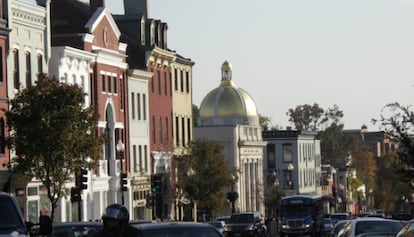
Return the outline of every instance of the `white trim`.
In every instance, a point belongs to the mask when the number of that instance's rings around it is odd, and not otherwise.
[[[117,38],[118,40],[121,34],[121,33],[111,14],[107,8],[103,7],[99,7],[95,12],[93,15],[85,25],[85,27],[89,29],[89,33],[92,33],[96,28],[104,17],[106,17],[107,18],[109,23]]]

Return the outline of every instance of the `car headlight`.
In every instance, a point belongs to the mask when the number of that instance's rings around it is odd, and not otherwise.
[[[281,228],[282,226],[282,229],[289,229],[289,226],[285,224],[282,224]]]
[[[249,231],[254,231],[255,227],[254,229],[254,225],[250,225],[245,229]]]
[[[225,232],[231,231],[231,227],[229,226],[225,226],[224,229]]]
[[[310,228],[311,226],[311,224],[306,224],[305,226],[306,228]]]

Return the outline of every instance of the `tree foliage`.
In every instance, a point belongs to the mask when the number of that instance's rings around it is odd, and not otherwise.
[[[398,155],[399,160],[400,164],[398,167],[398,176],[400,180],[406,183],[414,184],[414,144],[413,140],[414,130],[414,113],[410,110],[410,106],[404,106],[398,103],[390,103],[384,107],[380,116],[380,119],[372,119],[373,123],[379,123],[381,128],[391,137],[389,138],[399,144]]]
[[[331,108],[328,108],[326,111],[316,103],[312,104],[314,105],[307,104],[295,106],[297,107],[293,109],[292,108],[288,110],[287,115],[290,117],[288,121],[292,122],[297,130],[308,131],[315,131],[324,130],[322,129],[331,125],[331,124],[335,124],[339,125],[343,116],[343,112],[339,109],[337,105],[335,105]]]
[[[65,183],[72,178],[74,173],[78,172],[82,168],[90,167],[99,156],[99,147],[102,141],[97,138],[96,129],[98,115],[93,108],[84,108],[84,92],[79,86],[60,83],[54,78],[50,78],[43,74],[39,76],[35,85],[22,90],[11,100],[10,109],[6,114],[10,134],[8,138],[8,145],[17,155],[11,159],[10,169],[14,172],[30,179],[40,180],[47,189],[47,194],[52,206],[52,219],[59,200],[62,196],[66,196],[65,189]]]
[[[373,189],[374,193],[375,203],[376,207],[384,210],[388,212],[395,211],[397,208],[396,204],[400,201],[402,196],[408,197],[411,196],[409,187],[410,183],[408,182],[400,182],[398,176],[398,170],[400,169],[401,163],[399,159],[397,154],[393,153],[388,153],[386,156],[380,157],[377,161],[377,172],[376,183],[377,189]]]
[[[224,191],[233,185],[232,177],[235,173],[230,167],[223,153],[223,147],[219,144],[213,141],[206,139],[197,139],[190,144],[189,148],[189,152],[185,155],[176,159],[177,166],[178,170],[177,175],[178,180],[177,184],[179,189],[186,190],[186,187],[192,186],[196,187],[196,192],[192,194],[191,198],[196,200],[199,207],[208,208],[213,211],[222,210],[226,201],[226,195]],[[188,173],[189,170],[194,170],[193,174]]]

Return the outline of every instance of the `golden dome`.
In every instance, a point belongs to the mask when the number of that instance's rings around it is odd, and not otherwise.
[[[231,64],[225,61],[221,67],[222,73],[222,79],[219,86],[208,93],[203,100],[200,106],[200,126],[207,125],[223,125],[246,124],[258,124],[258,115],[256,105],[251,96],[244,90],[236,86],[234,82],[231,79]]]

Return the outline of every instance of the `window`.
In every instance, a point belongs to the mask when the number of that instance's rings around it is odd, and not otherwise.
[[[105,75],[101,75],[101,91],[104,92],[106,91],[105,82]]]
[[[189,143],[191,140],[191,126],[192,128],[191,123],[191,118],[187,118],[187,138]]]
[[[158,83],[158,94],[161,95],[161,75],[160,71],[157,71]]]
[[[167,72],[165,70],[164,73],[164,93],[166,97],[168,93],[168,83],[167,79],[168,80],[167,76]]]
[[[190,91],[190,83],[189,72],[186,72],[186,92],[189,93]]]
[[[178,71],[175,67],[174,72],[174,83],[175,91],[178,91]]]
[[[181,131],[182,141],[182,145],[184,146],[186,145],[185,142],[186,141],[185,136],[185,118],[181,118]]]
[[[107,77],[107,81],[108,91],[110,94],[112,91],[112,89],[111,76],[108,75]]]
[[[181,69],[180,74],[180,91],[183,92],[184,90],[184,81],[183,72]]]
[[[143,164],[142,159],[142,145],[139,145],[138,148],[138,159],[139,157],[138,166],[138,171],[142,171],[142,162]]]
[[[19,53],[17,49],[16,48],[13,52],[13,58],[14,62],[13,75],[14,88],[17,89],[21,88],[20,87],[19,69]]]
[[[177,116],[175,119],[175,134],[176,142],[176,146],[180,146],[179,133],[179,119]]]
[[[142,99],[143,111],[142,109],[143,113],[143,120],[146,120],[146,94],[144,94],[142,95]]]
[[[37,70],[39,74],[43,72],[43,58],[41,54],[38,54],[37,57]]]
[[[276,168],[276,161],[275,148],[275,144],[269,143],[271,144],[267,144],[267,166],[269,170],[277,169]]]
[[[140,120],[141,120],[141,94],[139,93],[137,93],[137,119]]]
[[[131,96],[131,107],[132,107],[131,109],[132,119],[135,119],[135,95],[132,91]]]
[[[282,145],[283,153],[283,162],[292,162],[292,144],[286,143]]]
[[[152,127],[151,125],[152,129],[153,142],[155,145],[156,141],[156,135],[155,120],[155,116],[152,116]]]
[[[118,93],[117,88],[118,90],[117,83],[117,77],[113,76],[115,77],[111,77],[113,78],[113,91],[115,94]]]
[[[165,118],[166,125],[165,123],[166,131],[166,136],[168,139],[169,135],[169,130],[168,121],[168,117]]]
[[[134,172],[137,172],[137,167],[138,165],[137,160],[136,145],[133,145],[133,166]]]
[[[159,134],[160,144],[164,143],[163,142],[163,128],[162,123],[162,119],[160,116],[159,121],[159,127],[160,125]]]

